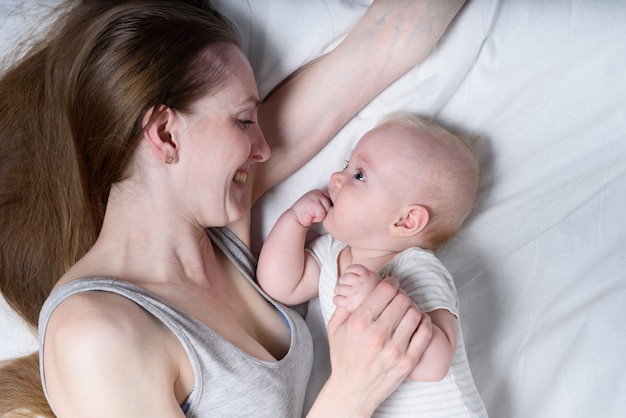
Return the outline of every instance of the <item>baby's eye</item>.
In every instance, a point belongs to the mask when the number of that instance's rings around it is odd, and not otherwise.
[[[349,165],[349,161],[348,160],[344,160],[343,170],[347,169]]]
[[[365,180],[365,177],[362,171],[360,169],[356,171],[353,176],[356,180],[363,181]]]

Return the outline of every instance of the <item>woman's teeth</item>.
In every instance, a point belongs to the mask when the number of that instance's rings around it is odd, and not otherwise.
[[[247,177],[247,173],[243,171],[237,171],[235,175],[234,176],[234,182],[241,185],[245,184]]]

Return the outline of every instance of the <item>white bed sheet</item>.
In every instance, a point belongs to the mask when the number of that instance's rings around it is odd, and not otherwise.
[[[459,292],[464,336],[475,379],[491,417],[622,417],[626,408],[626,224],[623,217],[626,199],[626,1],[555,0],[544,2],[525,0],[470,0],[431,56],[372,102],[312,161],[262,199],[254,209],[256,249],[281,211],[309,188],[323,187],[331,171],[337,170],[357,139],[389,111],[406,110],[435,116],[485,136],[481,197],[477,208],[462,232],[438,254],[454,275]],[[335,45],[363,13],[370,1],[219,0],[214,4],[235,22],[256,72],[262,96],[292,71]],[[0,304],[0,359],[28,352],[37,344],[5,304]],[[0,55],[14,42],[24,11],[15,15],[12,3],[0,4]],[[319,383],[328,364],[319,364],[315,377]]]

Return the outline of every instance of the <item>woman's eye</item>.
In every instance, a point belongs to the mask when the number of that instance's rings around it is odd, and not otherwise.
[[[238,120],[238,121],[240,125],[243,129],[247,129],[256,122],[252,121],[253,120]]]

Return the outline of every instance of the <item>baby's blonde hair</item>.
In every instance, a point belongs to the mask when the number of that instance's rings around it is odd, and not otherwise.
[[[455,160],[448,164],[444,173],[440,173],[439,179],[447,183],[447,187],[441,187],[439,183],[420,192],[433,199],[429,202],[422,202],[429,212],[429,222],[420,234],[420,241],[433,250],[439,247],[455,235],[475,206],[478,192],[481,140],[479,136],[462,132],[459,128],[439,123],[429,118],[406,112],[395,112],[384,117],[379,124],[398,124],[414,129],[418,132],[428,135],[434,139],[439,139],[457,145],[460,153]],[[470,187],[461,187],[462,184],[466,185],[469,181]]]
[[[482,139],[479,135],[462,132],[460,128],[449,124],[444,125],[437,122],[430,118],[416,114],[407,112],[393,112],[383,117],[379,123],[379,126],[386,123],[396,123],[415,128],[422,131],[426,131],[436,137],[443,137],[452,139],[465,146],[475,159],[477,164],[479,164],[482,145]]]

